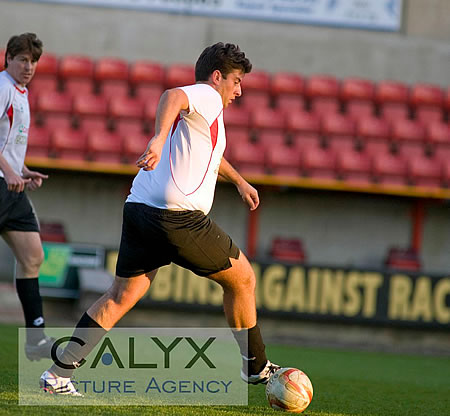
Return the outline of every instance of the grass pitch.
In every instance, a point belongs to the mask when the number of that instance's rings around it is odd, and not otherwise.
[[[314,386],[314,397],[311,404],[303,414],[311,416],[424,416],[440,416],[450,415],[450,359],[445,357],[411,356],[380,353],[337,350],[275,345],[269,345],[267,349],[271,360],[282,365],[300,368],[308,374]],[[249,406],[206,406],[202,407],[172,406],[155,407],[121,406],[18,406],[17,365],[17,327],[1,325],[0,366],[2,370],[0,380],[0,415],[73,415],[88,413],[92,415],[171,415],[204,416],[272,415],[281,414],[269,408],[266,402],[263,386],[249,386]],[[35,386],[38,390],[38,379]]]

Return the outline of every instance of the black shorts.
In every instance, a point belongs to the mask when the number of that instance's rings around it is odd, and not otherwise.
[[[239,258],[240,251],[227,234],[201,211],[179,211],[159,209],[138,203],[126,203],[124,207],[123,218],[122,234],[116,270],[116,275],[120,277],[132,277],[149,272],[172,262],[190,270],[199,276],[208,276],[212,274],[231,267],[230,258]]]
[[[25,192],[16,193],[16,192],[8,191],[6,182],[4,178],[0,178],[0,233],[7,231],[39,232],[39,227],[37,219],[32,206]]]

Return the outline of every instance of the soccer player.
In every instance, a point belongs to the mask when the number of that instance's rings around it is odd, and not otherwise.
[[[43,43],[31,32],[9,38],[5,56],[5,70],[0,73],[0,233],[13,252],[19,266],[16,278],[16,289],[23,308],[27,330],[25,350],[27,357],[31,360],[38,360],[43,357],[50,358],[52,339],[45,335],[42,305],[38,282],[39,269],[43,260],[43,251],[40,238],[38,222],[31,204],[24,190],[36,190],[48,176],[29,169],[24,165],[30,122],[30,113],[26,86],[33,78],[38,61],[42,53]]]
[[[226,141],[222,111],[241,94],[241,82],[252,66],[237,45],[218,43],[204,49],[195,66],[196,84],[164,91],[158,104],[154,135],[137,164],[140,170],[133,182],[132,188],[124,207],[122,234],[116,270],[116,278],[110,289],[81,317],[73,335],[86,342],[83,346],[70,341],[59,359],[63,366],[55,364],[41,375],[40,384],[44,390],[62,394],[79,395],[70,379],[74,370],[100,340],[136,303],[148,290],[160,267],[173,262],[220,284],[223,289],[224,312],[249,369],[240,373],[244,380],[251,384],[266,383],[271,375],[280,368],[266,359],[265,348],[257,322],[255,302],[255,275],[246,257],[226,234],[207,215],[212,205],[218,175],[235,185],[244,202],[253,210],[260,204],[257,190],[244,180],[223,157]]]

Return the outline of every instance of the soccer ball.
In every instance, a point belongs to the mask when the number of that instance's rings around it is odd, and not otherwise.
[[[307,408],[311,401],[313,396],[313,389],[311,381],[305,373],[298,369],[286,367],[279,370],[270,378],[266,388],[266,396],[269,404],[273,409],[298,413],[302,412]]]

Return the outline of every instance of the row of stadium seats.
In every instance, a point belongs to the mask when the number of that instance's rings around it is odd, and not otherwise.
[[[231,147],[227,157],[243,175],[270,174],[285,177],[304,177],[325,180],[332,180],[339,179],[351,184],[367,186],[373,184],[411,186],[418,186],[432,188],[444,188],[450,186],[450,159],[418,155],[407,157],[386,152],[381,152],[370,154],[364,151],[357,151],[350,149],[332,149],[313,145],[297,148],[290,146],[265,147],[260,144],[252,143],[239,143]]]
[[[401,118],[414,118],[423,122],[448,120],[450,109],[450,87],[445,90],[438,85],[419,83],[411,86],[405,83],[389,80],[374,82],[366,79],[350,78],[340,80],[333,76],[317,74],[306,77],[300,74],[291,72],[278,72],[273,74],[260,70],[255,70],[246,76],[243,82],[244,93],[238,103],[243,107],[249,108],[262,107],[273,107],[288,111],[312,110],[319,113],[344,112],[356,118],[369,115],[379,115],[389,120]],[[104,58],[94,59],[87,56],[69,55],[60,57],[46,52],[40,60],[35,78],[30,85],[31,95],[37,95],[42,91],[62,91],[69,95],[84,93],[102,94],[106,99],[115,96],[136,96],[144,99],[159,96],[163,89],[194,83],[194,66],[184,64],[174,64],[166,66],[158,62],[141,60],[132,62],[117,58]]]
[[[276,236],[271,242],[269,250],[269,254],[272,259],[283,262],[296,263],[294,264],[307,262],[307,254],[302,240],[295,237],[288,237]],[[414,271],[420,270],[422,266],[420,258],[416,250],[409,248],[406,249],[397,247],[392,247],[388,249],[384,262],[387,268],[395,270]]]
[[[386,151],[408,155],[427,155],[450,156],[450,124],[442,121],[434,121],[425,125],[417,120],[408,120],[400,119],[390,122],[384,119],[371,116],[364,117],[356,120],[344,114],[332,114],[322,115],[314,112],[300,111],[287,114],[280,110],[268,108],[256,108],[251,111],[243,108],[231,106],[224,111],[224,119],[227,130],[227,137],[231,146],[237,142],[260,142],[269,145],[293,144],[295,147],[317,142],[332,148],[350,148],[358,150],[363,149],[369,152]],[[158,97],[149,98],[145,101],[139,98],[120,96],[109,99],[91,94],[79,94],[72,97],[59,92],[42,92],[33,106],[33,119],[38,126],[46,127],[50,131],[73,128],[79,128],[85,131],[102,130],[108,129],[120,134],[151,135],[154,126]]]
[[[359,151],[345,146],[325,147],[320,143],[309,140],[298,146],[279,144],[274,146],[272,142],[254,142],[241,140],[227,147],[225,155],[244,175],[259,174],[327,179],[341,179],[349,182],[369,185],[373,183],[435,187],[450,187],[450,157],[435,154],[428,157],[421,154],[395,154],[383,149],[371,152],[365,150]],[[141,133],[125,134],[105,129],[88,130],[68,128],[57,129],[51,132],[45,127],[33,126],[30,133],[28,156],[41,157],[51,157],[74,160],[87,160],[110,163],[134,163],[145,149],[148,142],[148,136]]]

